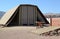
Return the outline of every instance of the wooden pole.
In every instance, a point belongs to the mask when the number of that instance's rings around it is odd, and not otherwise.
[[[50,26],[52,26],[52,18],[50,14]]]

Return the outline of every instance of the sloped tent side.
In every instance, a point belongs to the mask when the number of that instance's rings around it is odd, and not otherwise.
[[[11,17],[19,6],[17,6],[13,8],[6,12],[3,17],[2,17],[0,21],[0,25],[6,25],[6,24]]]
[[[19,24],[19,8],[18,10],[19,6],[14,13],[7,22],[6,25],[9,26],[18,26]]]
[[[49,23],[43,14],[37,6],[36,5],[37,9],[37,14],[38,12],[37,17],[39,20],[40,21],[46,23],[44,24],[49,24]]]

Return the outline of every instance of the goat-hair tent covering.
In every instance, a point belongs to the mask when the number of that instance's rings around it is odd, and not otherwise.
[[[3,17],[1,18],[0,23],[2,25],[11,26],[15,26],[26,25],[30,26],[31,25],[36,25],[36,21],[45,22],[43,23],[48,24],[48,22],[42,13],[37,6],[33,5],[31,5],[25,4],[27,5],[22,5],[16,6],[16,7],[11,9],[5,13]]]

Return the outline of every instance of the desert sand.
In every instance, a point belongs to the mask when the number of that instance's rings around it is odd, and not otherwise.
[[[6,28],[0,28],[0,39],[60,39],[60,36],[41,36],[30,32],[28,31],[36,28],[28,28],[30,29],[26,28],[25,29],[23,28],[17,27],[13,28],[15,27],[11,28],[13,27],[8,28],[10,27]]]

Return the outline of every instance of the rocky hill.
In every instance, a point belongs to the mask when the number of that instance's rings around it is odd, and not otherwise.
[[[53,18],[60,17],[60,13],[54,13],[56,14],[51,13],[53,14],[49,13],[48,14],[44,14],[46,18],[47,16],[47,18],[52,17]]]
[[[6,12],[0,11],[0,20],[1,18],[5,13]]]

